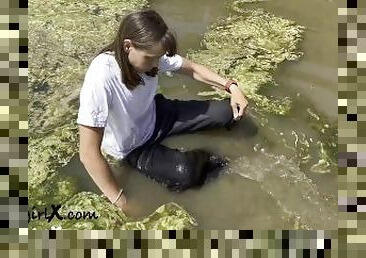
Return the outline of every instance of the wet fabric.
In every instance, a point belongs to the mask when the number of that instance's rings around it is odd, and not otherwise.
[[[176,191],[181,191],[194,186],[199,186],[203,184],[208,174],[216,169],[225,165],[225,160],[203,149],[199,149],[188,151],[181,151],[177,149],[168,148],[160,143],[164,138],[173,135],[185,133],[192,133],[196,131],[222,127],[229,129],[234,123],[232,110],[229,99],[223,100],[209,100],[205,101],[191,100],[186,101],[174,99],[175,100],[167,99],[161,94],[155,95],[156,109],[156,124],[152,135],[146,143],[129,153],[124,161],[136,168],[144,175],[156,181],[165,185],[168,189]]]
[[[94,127],[105,127],[103,138],[101,144],[101,149],[117,159],[122,159],[130,152],[137,147],[143,144],[149,139],[153,132],[156,118],[155,105],[154,97],[158,86],[158,76],[149,76],[144,73],[138,73],[143,80],[143,85],[140,85],[132,91],[127,88],[121,79],[121,70],[116,60],[113,52],[106,52],[99,55],[93,59],[86,73],[83,85],[80,92],[80,103],[77,121],[78,124]],[[165,54],[159,60],[159,72],[174,71],[178,70],[182,65],[183,60],[181,56],[177,54],[170,57]]]

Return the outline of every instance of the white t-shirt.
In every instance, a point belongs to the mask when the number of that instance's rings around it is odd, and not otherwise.
[[[93,59],[86,73],[85,78],[80,93],[80,103],[77,121],[78,124],[94,127],[105,127],[101,147],[102,150],[119,160],[123,158],[134,149],[147,141],[153,133],[156,118],[154,97],[156,93],[158,82],[158,76],[153,77],[149,76],[144,73],[139,73],[146,85],[139,85],[134,90],[130,91],[121,80],[121,72],[117,62],[113,54],[110,52],[100,54]],[[165,55],[160,58],[158,67],[160,73],[167,71],[176,71],[182,66],[183,58],[177,54],[171,57]]]

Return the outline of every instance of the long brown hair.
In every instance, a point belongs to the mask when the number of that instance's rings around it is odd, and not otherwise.
[[[121,22],[116,36],[113,42],[104,47],[98,54],[108,51],[114,52],[116,60],[121,70],[122,81],[130,91],[137,87],[140,83],[144,84],[143,80],[133,68],[128,59],[128,54],[123,49],[123,45],[124,39],[130,39],[134,47],[139,49],[146,50],[150,49],[151,47],[160,42],[164,49],[167,56],[174,56],[177,51],[177,44],[176,37],[166,24],[161,16],[154,10],[146,8],[136,12],[131,12],[124,17]],[[146,74],[150,76],[156,76],[157,70]]]

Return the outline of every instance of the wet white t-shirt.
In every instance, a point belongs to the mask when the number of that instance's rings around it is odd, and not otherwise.
[[[101,149],[117,159],[121,159],[134,149],[147,141],[153,133],[156,118],[154,97],[156,93],[158,82],[158,76],[153,77],[149,76],[144,73],[139,73],[145,83],[130,91],[121,80],[121,74],[119,66],[112,53],[110,52],[100,54],[93,59],[86,73],[85,78],[80,93],[80,103],[77,121],[78,124],[94,127],[105,127],[101,145]],[[160,58],[159,63],[159,73],[178,70],[182,65],[183,60],[181,56],[177,54],[171,57],[165,55]]]

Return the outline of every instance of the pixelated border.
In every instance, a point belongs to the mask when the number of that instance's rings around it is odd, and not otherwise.
[[[1,68],[7,69],[9,76],[0,76],[2,94],[1,117],[7,117],[7,128],[1,128],[1,147],[8,149],[6,163],[3,159],[1,168],[2,186],[6,185],[8,189],[1,187],[1,211],[0,257],[28,255],[27,247],[32,256],[46,255],[53,256],[57,254],[105,256],[112,253],[118,257],[126,257],[130,255],[156,255],[160,257],[175,254],[183,257],[222,256],[237,256],[243,251],[250,257],[262,256],[291,257],[322,257],[337,256],[337,248],[341,257],[346,257],[352,253],[352,257],[358,257],[364,249],[359,245],[365,243],[366,236],[358,225],[362,222],[363,208],[365,195],[364,190],[358,190],[359,183],[364,183],[361,176],[359,181],[358,175],[362,176],[365,170],[365,145],[363,141],[363,117],[365,99],[362,89],[360,96],[357,92],[365,83],[365,53],[360,52],[361,47],[358,43],[359,30],[365,29],[357,23],[365,23],[365,9],[357,9],[357,1],[347,1],[347,7],[340,7],[338,11],[339,45],[339,97],[338,101],[339,117],[339,230],[322,231],[282,230],[255,231],[249,230],[146,230],[142,231],[90,230],[64,230],[60,231],[48,230],[28,230],[26,226],[27,192],[27,181],[25,177],[27,169],[27,131],[28,127],[27,112],[24,112],[27,107],[27,52],[27,1],[9,1],[1,3],[0,12]],[[345,254],[347,245],[352,248]],[[6,217],[3,211],[6,206]]]
[[[365,230],[366,194],[366,143],[365,139],[366,133],[366,25],[366,1],[349,0],[338,8],[338,115],[338,208],[339,214],[338,225],[339,257],[366,257],[366,234]]]
[[[0,116],[1,120],[0,137],[1,142],[0,191],[0,257],[6,257],[11,254],[24,257],[27,253],[28,243],[28,225],[27,220],[28,198],[28,105],[27,83],[28,79],[28,8],[27,1],[15,1],[8,0],[0,2],[0,85],[1,93]]]

